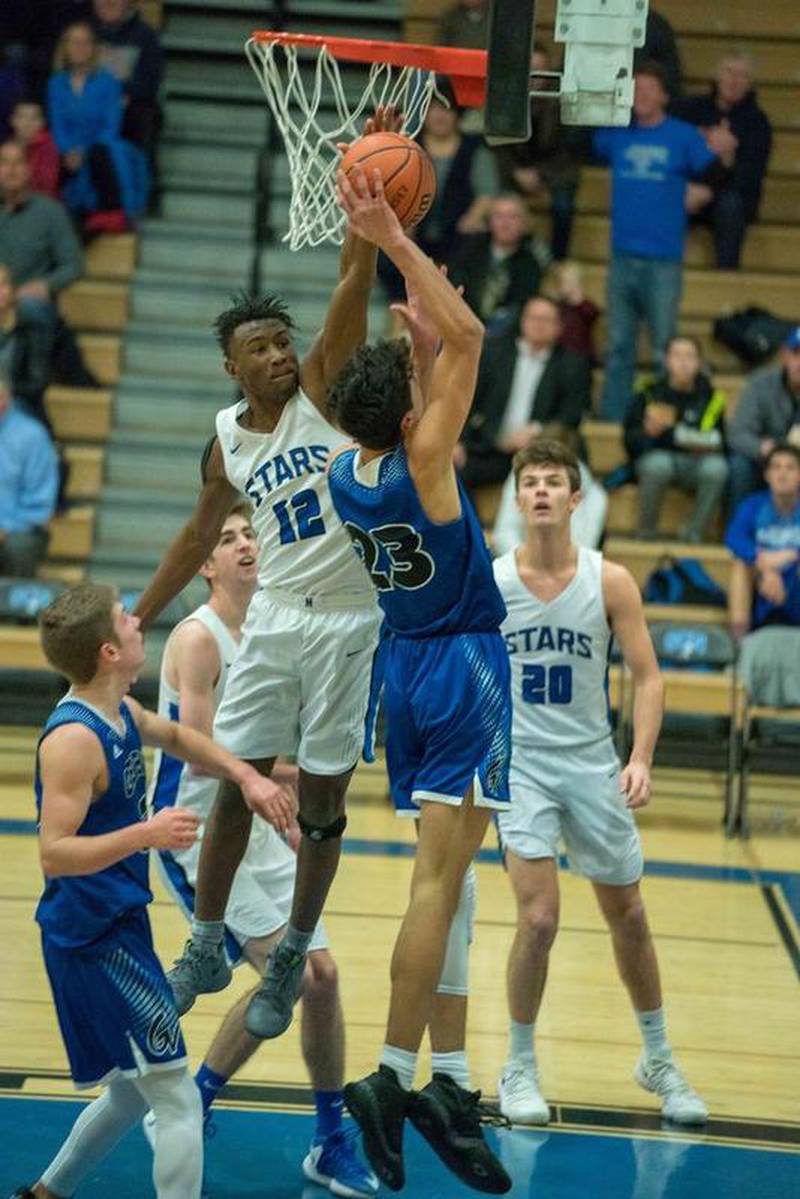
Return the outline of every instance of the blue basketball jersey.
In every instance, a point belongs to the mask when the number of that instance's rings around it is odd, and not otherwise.
[[[122,915],[149,903],[152,897],[148,881],[148,853],[141,851],[90,875],[47,878],[35,916],[44,934],[53,944],[68,948],[89,945],[106,935]],[[68,696],[53,711],[44,727],[38,745],[56,728],[72,723],[84,724],[96,735],[104,751],[109,779],[108,789],[90,804],[85,820],[77,831],[78,836],[95,836],[115,831],[147,817],[144,761],[140,736],[127,705],[119,705],[121,732],[89,704]],[[41,815],[42,790],[37,746],[35,782],[37,810]]]
[[[493,577],[491,562],[480,525],[460,483],[461,515],[455,520],[441,525],[431,520],[423,509],[410,474],[405,450],[401,445],[376,461],[374,486],[357,477],[357,449],[341,452],[329,468],[329,483],[334,505],[376,588],[388,630],[403,637],[420,638],[497,630],[506,616],[505,605]]]

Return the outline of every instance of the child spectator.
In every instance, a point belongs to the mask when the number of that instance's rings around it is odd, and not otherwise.
[[[67,176],[63,191],[66,204],[82,220],[85,233],[123,232],[146,208],[148,189],[148,173],[143,154],[120,135],[123,111],[122,88],[112,74],[97,66],[97,46],[94,33],[88,24],[76,23],[66,29],[60,41],[57,60],[62,68],[48,82],[48,113],[51,127]]]
[[[678,536],[692,543],[702,542],[708,525],[719,505],[728,476],[727,460],[724,453],[723,424],[726,400],[724,393],[714,388],[703,370],[700,346],[693,337],[675,336],[668,343],[665,358],[666,374],[646,384],[638,393],[625,424],[625,444],[639,482],[639,508],[637,537],[650,540],[659,538],[658,521],[667,486],[674,484],[696,496],[693,512]]]
[[[47,195],[56,200],[61,200],[60,178],[61,168],[59,151],[51,135],[47,129],[42,105],[36,100],[24,99],[16,104],[11,116],[11,125],[15,140],[25,148],[31,175],[31,187],[33,191]]]
[[[581,266],[575,261],[564,261],[556,264],[546,279],[543,290],[557,303],[561,317],[561,331],[559,344],[585,356],[593,364],[596,360],[594,344],[594,326],[599,314],[598,306],[584,295]]]

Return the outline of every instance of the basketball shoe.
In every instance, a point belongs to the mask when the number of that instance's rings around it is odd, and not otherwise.
[[[295,1004],[301,992],[306,956],[280,942],[270,955],[266,971],[259,987],[248,1005],[245,1016],[245,1027],[250,1034],[261,1039],[270,1039],[280,1036],[290,1025]]]
[[[360,1161],[356,1151],[356,1141],[360,1131],[354,1127],[347,1129],[339,1129],[326,1137],[313,1141],[301,1167],[307,1179],[328,1188],[333,1194],[350,1199],[368,1199],[378,1192],[379,1184],[377,1176]]]
[[[470,1092],[462,1088],[446,1074],[434,1073],[432,1080],[423,1090],[413,1095],[409,1103],[409,1118],[447,1167],[466,1184],[482,1192],[498,1194],[506,1193],[512,1187],[512,1180],[485,1140],[481,1126],[481,1117],[494,1116],[480,1102],[480,1091]]]
[[[344,1093],[345,1104],[361,1129],[365,1154],[380,1180],[392,1190],[399,1191],[405,1185],[405,1178],[402,1151],[403,1126],[410,1095],[400,1086],[395,1071],[382,1063],[377,1071],[354,1083],[345,1084]]]
[[[191,938],[185,944],[183,953],[166,975],[171,988],[179,1017],[185,1014],[193,1005],[199,994],[220,992],[231,982],[232,972],[221,941],[218,947],[200,949]]]
[[[550,1119],[550,1109],[539,1088],[536,1070],[534,1065],[510,1061],[505,1066],[498,1084],[498,1093],[500,1112],[513,1123],[528,1125],[546,1125]]]
[[[658,1096],[661,1101],[661,1110],[664,1118],[679,1124],[692,1125],[706,1123],[709,1115],[708,1108],[702,1099],[691,1087],[671,1058],[647,1058],[643,1052],[634,1070],[634,1078],[643,1089]]]
[[[21,1187],[14,1192],[10,1198],[11,1199],[36,1199],[34,1191],[26,1187]]]

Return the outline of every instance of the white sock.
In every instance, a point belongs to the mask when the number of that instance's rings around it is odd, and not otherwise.
[[[418,1056],[416,1052],[407,1051],[385,1043],[381,1057],[381,1063],[391,1068],[396,1074],[399,1084],[407,1091],[412,1090]]]
[[[287,925],[286,930],[282,939],[282,944],[299,953],[306,953],[309,945],[313,936],[313,930],[310,932],[303,931],[296,928],[289,922]]]
[[[535,1027],[535,1022],[530,1024],[517,1022],[512,1019],[509,1025],[509,1042],[508,1061],[518,1063],[522,1065],[535,1065],[534,1035]]]
[[[201,921],[193,916],[191,922],[191,934],[192,940],[196,947],[211,950],[217,949],[222,943],[224,936],[225,928],[224,921]]]
[[[658,1058],[659,1059],[671,1059],[671,1048],[667,1038],[665,1013],[663,1007],[650,1011],[636,1011],[636,1015],[642,1037],[646,1059]]]
[[[97,1099],[83,1109],[53,1161],[40,1177],[47,1189],[58,1195],[73,1195],[83,1181],[117,1143],[143,1116],[147,1110],[147,1104],[132,1082],[123,1078],[115,1078]]]
[[[431,1056],[432,1072],[445,1074],[465,1090],[471,1090],[470,1075],[465,1050],[444,1053],[432,1052]]]

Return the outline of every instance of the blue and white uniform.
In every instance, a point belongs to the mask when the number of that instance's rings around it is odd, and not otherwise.
[[[508,804],[508,763],[510,752],[510,707],[508,658],[498,631],[506,610],[492,576],[491,563],[480,526],[462,489],[460,517],[444,524],[433,522],[425,513],[410,474],[403,446],[363,464],[357,449],[342,451],[329,469],[331,496],[375,587],[384,616],[384,635],[376,660],[371,710],[373,716],[382,682],[387,723],[387,763],[394,802],[399,814],[416,815],[424,799],[459,805],[472,786],[476,805],[501,808]]]
[[[225,912],[227,955],[234,965],[242,959],[242,947],[250,939],[267,937],[287,923],[291,907],[296,871],[296,855],[267,822],[255,817],[245,853],[236,873]],[[148,801],[153,810],[176,805],[194,810],[201,822],[197,840],[188,850],[159,850],[158,861],[166,886],[189,918],[193,914],[197,874],[204,828],[219,786],[218,779],[195,775],[188,764],[158,749]],[[158,714],[169,720],[180,721],[179,696],[167,677],[167,663],[170,642],[179,628],[190,621],[200,622],[214,638],[218,650],[220,667],[214,690],[214,711],[218,708],[224,694],[230,668],[238,652],[237,642],[218,614],[204,603],[174,629],[162,658],[158,705]],[[310,943],[310,951],[328,947],[321,921]]]
[[[539,600],[520,578],[515,549],[494,562],[494,575],[508,611],[502,629],[511,666],[513,704],[512,803],[498,820],[503,846],[524,859],[554,858],[563,839],[572,867],[600,884],[625,885],[637,881],[642,871],[642,850],[636,824],[620,790],[620,766],[612,740],[608,708],[607,675],[611,636],[602,587],[602,554],[580,547],[575,575],[563,591],[549,603]]]
[[[185,1064],[186,1052],[172,994],[154,949],[146,907],[152,898],[148,880],[148,853],[144,850],[90,875],[48,878],[35,914],[42,931],[43,953],[73,1079],[78,1087],[90,1087],[107,1081],[116,1074],[134,1076]],[[88,727],[97,737],[104,752],[109,780],[108,789],[91,803],[77,836],[95,836],[119,830],[147,817],[145,771],[140,737],[127,704],[120,704],[118,724],[112,724],[98,709],[69,695],[55,707],[44,728],[38,745],[55,729],[74,722]],[[35,785],[37,809],[41,814],[42,793],[37,750]]]

